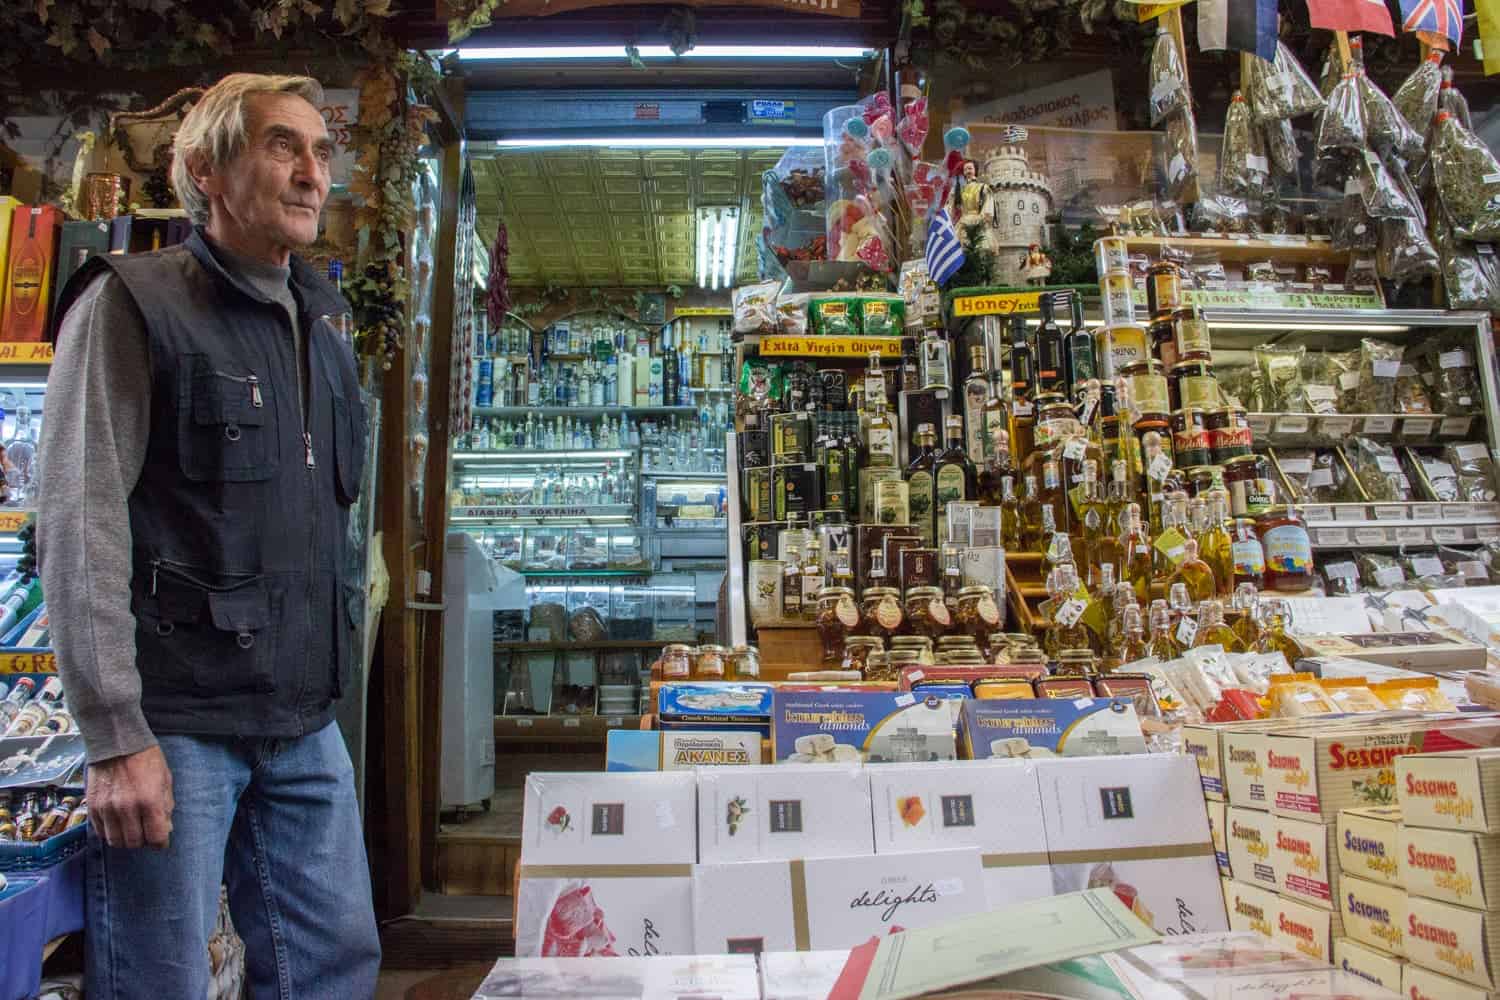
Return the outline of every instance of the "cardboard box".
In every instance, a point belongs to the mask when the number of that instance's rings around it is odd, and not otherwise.
[[[966,755],[969,759],[1064,757],[1146,753],[1146,747],[1132,698],[1080,698],[1076,699],[984,700],[970,699],[963,702],[961,731]]]
[[[1406,957],[1413,963],[1485,989],[1495,989],[1494,963],[1500,956],[1500,924],[1496,915],[1418,896],[1408,898],[1407,926],[1404,938]]]
[[[1452,829],[1486,833],[1500,833],[1500,749],[1477,751],[1469,750],[1420,754],[1398,761],[1395,775],[1396,794],[1406,823],[1414,826]]]
[[[1160,933],[1192,933],[1226,929],[1219,877],[1195,764],[1181,755],[1135,755],[1131,756],[1042,760],[1036,764],[1055,893],[1059,894],[1107,885]]]
[[[1339,896],[1345,933],[1348,937],[1398,957],[1407,957],[1405,946],[1405,930],[1407,923],[1408,897],[1404,889],[1348,876],[1342,882]]]
[[[1341,810],[1337,820],[1339,864],[1343,873],[1393,886],[1400,886],[1399,859],[1401,848],[1401,809],[1391,806]]]
[[[827,1000],[850,956],[846,948],[820,951],[798,952],[764,952],[759,956],[762,996],[765,1000]]]
[[[1227,829],[1227,804],[1221,801],[1206,800],[1211,839],[1214,846],[1216,859],[1221,876],[1229,877],[1233,874],[1228,850]]]
[[[1404,826],[1401,831],[1400,870],[1401,884],[1409,893],[1478,909],[1500,909],[1500,835]]]
[[[0,262],[8,266],[11,229],[16,209],[23,205],[17,198],[0,194]],[[3,273],[0,273],[0,317],[3,317],[6,297],[6,283]]]
[[[1293,951],[1316,961],[1332,964],[1332,941],[1343,933],[1339,912],[1311,905],[1280,894],[1276,896],[1275,917],[1272,926],[1272,939]]]
[[[51,299],[55,275],[58,234],[63,217],[59,208],[45,206],[18,206],[12,213],[3,313],[0,313],[0,342],[40,342],[46,339]]]
[[[760,860],[782,860],[874,854],[869,777],[863,768],[831,765],[823,767],[760,766],[706,769],[697,773],[700,860],[703,864]]]
[[[694,957],[658,956],[650,957],[613,957],[607,963],[588,958],[501,958],[474,994],[474,1000],[526,997],[546,997],[550,1000],[687,1000],[709,996],[724,1000],[761,1000],[755,959],[749,956]]]
[[[1408,962],[1404,967],[1401,993],[1409,1000],[1495,1000],[1497,994],[1483,988],[1459,981]]]
[[[928,927],[952,919],[987,912],[980,859],[976,847],[903,854],[697,865],[693,881],[696,950],[703,954],[745,951],[803,951],[853,947],[875,936],[885,936],[896,930]]]
[[[1189,724],[1182,727],[1184,751],[1198,762],[1204,797],[1219,801],[1229,801],[1228,789],[1229,741],[1238,734],[1254,734],[1277,730],[1294,730],[1300,722],[1295,719],[1259,719],[1224,723]],[[1243,793],[1236,805],[1265,808],[1261,800],[1252,799],[1248,791],[1251,778],[1258,784],[1263,778],[1263,765],[1255,755],[1259,749],[1254,742],[1235,741],[1237,747],[1252,751],[1249,755],[1242,753],[1236,762],[1249,767],[1238,775]]]
[[[777,690],[773,696],[772,736],[775,760],[797,763],[832,762],[910,763],[957,758],[954,722],[957,701],[907,692],[860,690]]]
[[[1484,669],[1486,665],[1486,650],[1482,645],[1454,640],[1435,632],[1380,632],[1354,635],[1296,635],[1295,639],[1309,657],[1348,657],[1420,672],[1443,672],[1458,669]]]
[[[515,929],[516,957],[584,957],[606,953],[621,955],[693,955],[692,864],[651,866],[521,865]],[[616,876],[609,869],[623,867],[632,871],[630,875]],[[611,780],[629,776],[612,774]]]
[[[572,772],[534,772],[526,778],[521,849],[523,863],[530,865],[653,865],[692,864],[697,858],[695,775],[684,772],[635,774]]]
[[[606,757],[606,772],[634,772],[690,770],[698,766],[726,766],[761,764],[761,734],[751,731],[650,731],[617,729],[607,732]]]
[[[1272,927],[1279,901],[1277,894],[1269,890],[1232,879],[1223,879],[1220,884],[1230,928],[1235,931],[1252,931],[1270,939],[1273,935]]]
[[[1226,731],[1220,738],[1222,776],[1226,801],[1240,807],[1267,810],[1269,806],[1265,775],[1265,730],[1272,727],[1258,727],[1253,729]]]
[[[1273,856],[1272,866],[1279,881],[1278,892],[1332,910],[1336,905],[1340,872],[1337,848],[1337,831],[1334,825],[1276,816],[1274,825]]]
[[[1334,941],[1334,966],[1377,986],[1398,993],[1402,990],[1402,972],[1407,963],[1402,959],[1348,937],[1339,937]]]
[[[963,846],[977,847],[981,852],[986,897],[992,909],[1054,894],[1039,787],[1034,766],[1025,762],[996,760],[881,766],[868,768],[874,813],[875,852],[884,854]]]
[[[686,682],[663,683],[658,691],[657,714],[661,729],[716,729],[752,731],[769,736],[774,686],[765,683],[701,684]]]
[[[1279,890],[1281,880],[1274,866],[1273,849],[1275,838],[1275,817],[1263,811],[1232,806],[1226,808],[1227,827],[1226,834],[1229,864],[1233,876],[1243,883],[1251,884],[1273,891]]]
[[[106,220],[94,221],[67,221],[62,224],[57,259],[57,276],[55,286],[59,295],[72,276],[89,257],[109,253],[110,223]]]

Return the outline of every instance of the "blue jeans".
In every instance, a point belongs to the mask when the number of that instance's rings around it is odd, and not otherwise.
[[[175,807],[170,845],[164,850],[111,848],[90,830],[87,863],[87,996],[92,1000],[202,1000],[209,989],[208,941],[217,921],[221,882],[227,884],[232,920],[246,947],[246,978],[252,1000],[324,998],[359,1000],[373,996],[380,958],[367,863],[348,753],[335,723],[296,739],[251,739],[164,735],[158,739],[173,777]]]

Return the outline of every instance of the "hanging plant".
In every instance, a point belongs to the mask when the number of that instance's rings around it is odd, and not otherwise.
[[[919,67],[930,68],[943,63],[958,63],[977,72],[990,72],[1003,66],[1050,60],[1071,46],[1080,28],[1085,34],[1101,34],[1127,51],[1138,47],[1151,31],[1137,22],[1137,7],[1122,0],[1008,0],[1003,4],[987,4],[982,7],[965,0],[902,0],[897,52]]]

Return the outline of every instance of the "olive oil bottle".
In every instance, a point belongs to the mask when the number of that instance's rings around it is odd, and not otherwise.
[[[936,437],[933,426],[927,422],[918,425],[916,438],[919,452],[907,468],[906,477],[908,484],[910,517],[913,528],[922,538],[924,546],[932,547],[936,544],[935,469],[937,460]]]
[[[1189,599],[1194,605],[1215,597],[1215,580],[1213,571],[1210,566],[1199,557],[1197,541],[1189,538],[1184,544],[1185,554],[1183,559],[1168,579],[1168,586],[1180,583],[1185,585]]]
[[[878,352],[871,352],[869,372],[866,377],[865,401],[869,412],[866,433],[867,467],[895,467],[897,452],[897,430],[895,421],[887,411],[887,401],[884,376],[881,370]]]
[[[963,447],[963,422],[960,416],[948,416],[945,421],[947,447],[936,459],[934,482],[936,513],[936,539],[938,544],[947,543],[947,504],[954,501],[974,500],[978,498],[977,471]]]

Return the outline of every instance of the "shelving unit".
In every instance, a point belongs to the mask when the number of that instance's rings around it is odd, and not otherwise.
[[[514,716],[499,715],[494,719],[494,735],[497,743],[564,743],[597,744],[603,742],[608,731],[616,729],[639,729],[641,720],[641,715],[605,716],[592,715]]]
[[[1440,414],[1323,414],[1297,413],[1249,413],[1247,417],[1256,444],[1283,446],[1333,444],[1356,434],[1394,443],[1414,444],[1443,443],[1467,438],[1474,428],[1478,414],[1448,416]]]

